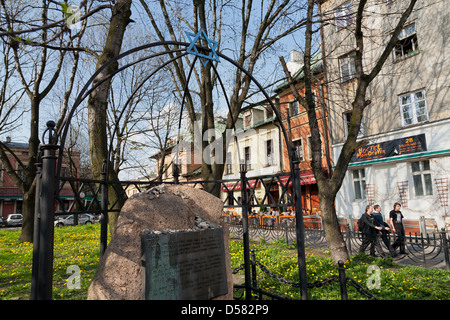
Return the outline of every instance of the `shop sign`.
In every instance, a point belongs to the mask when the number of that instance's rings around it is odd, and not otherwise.
[[[418,135],[402,138],[396,139],[375,144],[368,145],[358,148],[352,158],[350,162],[358,162],[371,160],[378,159],[395,156],[427,151],[426,143],[425,134]]]

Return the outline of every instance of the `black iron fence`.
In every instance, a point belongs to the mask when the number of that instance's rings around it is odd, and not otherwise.
[[[405,242],[406,254],[400,254],[393,257],[393,261],[401,264],[443,268],[450,270],[450,239],[448,233],[442,228],[439,233],[428,234],[424,235],[415,233],[415,234],[410,233],[405,236]],[[249,223],[249,235],[252,240],[276,241],[280,239],[285,239],[286,243],[296,244],[294,228],[292,226],[293,221],[285,219],[293,219],[295,218],[274,217],[276,220],[271,220],[267,217],[265,217],[262,224],[257,222],[253,223]],[[324,231],[322,227],[320,216],[304,216],[304,241],[306,246],[317,248],[328,248]],[[353,255],[358,253],[362,242],[362,234],[354,230],[348,225],[341,225],[341,231],[344,237],[348,252]],[[236,239],[240,239],[242,235],[242,225],[240,221],[236,220],[233,221],[229,214],[222,214],[222,221],[228,224],[230,229],[231,237]],[[381,237],[376,240],[379,241],[382,252],[376,252],[381,256],[389,256],[388,248],[383,243]],[[395,240],[396,234],[387,234],[388,241],[392,244]]]
[[[291,298],[272,292],[262,289],[258,284],[257,268],[267,276],[282,284],[293,287],[298,288],[302,285],[298,282],[288,280],[270,271],[267,267],[257,260],[254,249],[251,249],[251,274],[252,282],[251,286],[252,294],[252,298],[262,300],[267,298],[281,300],[292,300]],[[353,279],[346,276],[346,269],[343,261],[338,261],[338,275],[333,275],[327,278],[310,283],[308,281],[307,285],[308,289],[316,288],[320,288],[331,283],[338,282],[340,286],[341,300],[348,300],[347,286],[352,286],[361,294],[369,299],[379,300],[378,298]],[[234,298],[239,300],[244,298],[245,290],[245,285],[234,285]],[[244,268],[244,264],[232,269],[234,275]]]

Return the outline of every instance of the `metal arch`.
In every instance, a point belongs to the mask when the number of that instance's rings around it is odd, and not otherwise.
[[[57,177],[60,176],[62,161],[61,161],[66,138],[71,121],[75,111],[84,99],[99,86],[104,82],[110,79],[120,72],[140,62],[160,56],[172,53],[179,53],[186,51],[190,43],[171,41],[162,41],[143,45],[129,50],[120,54],[108,61],[94,73],[86,83],[78,95],[72,107],[63,124],[57,134],[60,138],[60,147],[59,158],[57,164]],[[103,72],[109,66],[123,58],[137,52],[147,49],[160,46],[173,46],[177,47],[176,49],[168,50],[146,56],[123,66],[97,83],[92,88],[88,89],[97,76]],[[282,124],[282,121],[280,113],[273,103],[265,90],[261,85],[248,71],[233,60],[223,54],[216,52],[219,57],[224,59],[240,70],[253,81],[266,98],[278,121]],[[282,125],[281,128],[288,151],[289,163],[290,161],[291,174],[293,174],[294,168],[295,155],[292,148],[285,128]],[[168,64],[188,54],[184,52],[184,54],[178,55],[159,67],[137,87],[139,88],[152,76]],[[128,103],[137,91],[137,88],[129,98],[116,122],[120,120]],[[208,51],[212,49],[199,46],[196,46],[201,50]],[[225,93],[229,113],[231,110],[227,96]],[[219,76],[218,78],[223,90],[223,85]],[[214,71],[218,74],[217,69],[213,66]],[[111,144],[108,153],[111,153]],[[119,125],[116,123],[115,128]],[[232,112],[230,117],[233,117]],[[191,65],[192,69],[194,64]]]

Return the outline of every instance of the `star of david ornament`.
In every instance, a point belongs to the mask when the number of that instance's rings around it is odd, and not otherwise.
[[[220,62],[219,58],[216,52],[217,46],[218,46],[218,42],[208,38],[205,31],[202,29],[196,34],[189,32],[185,32],[190,42],[187,52],[188,53],[198,56],[203,65],[206,67],[208,61],[215,61]],[[199,52],[196,44],[198,40],[205,40],[207,43],[210,50],[208,55]]]

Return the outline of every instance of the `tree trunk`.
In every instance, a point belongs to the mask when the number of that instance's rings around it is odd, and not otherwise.
[[[340,227],[339,225],[334,203],[335,195],[331,194],[331,192],[327,190],[321,190],[319,194],[319,199],[325,233],[326,240],[334,262],[337,263],[339,260],[346,261],[349,259],[349,254],[347,249],[345,243],[342,233],[340,231]]]
[[[30,128],[29,149],[28,148],[29,158],[28,163],[24,169],[25,171],[25,181],[23,182],[15,181],[15,185],[19,187],[23,195],[22,212],[23,219],[22,220],[22,227],[21,234],[18,241],[27,242],[33,242],[35,210],[35,183],[32,182],[36,179],[36,168],[35,166],[39,149],[38,125],[33,125],[33,123],[39,123],[39,114],[40,98],[35,98],[31,100],[31,124]]]
[[[108,154],[107,119],[107,109],[109,92],[111,83],[111,79],[107,79],[90,94],[88,105],[88,125],[90,140],[90,157],[92,174],[94,179],[101,179],[102,168],[104,159],[110,160]],[[130,9],[132,0],[117,0],[112,10],[112,15],[106,42],[102,53],[97,63],[96,70],[100,68],[107,62],[115,57],[120,53],[123,39],[126,28],[130,21],[131,11]],[[118,69],[118,63],[113,63],[97,76],[92,85],[95,85],[110,75]],[[118,214],[109,214],[109,224],[113,231],[117,221]],[[109,203],[115,202],[116,197],[116,193],[110,188],[108,194]],[[112,169],[109,172],[109,180],[118,180],[117,176]]]
[[[35,200],[35,188],[33,187],[27,192],[23,194],[22,214],[23,216],[22,225],[22,229],[21,234],[18,241],[24,242],[28,242],[32,243],[33,241],[34,226]]]

